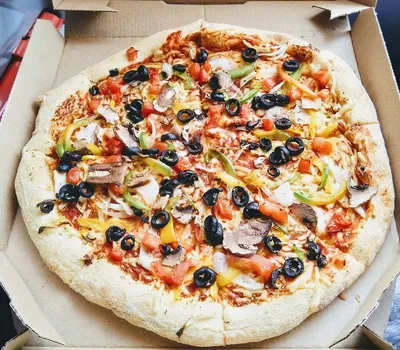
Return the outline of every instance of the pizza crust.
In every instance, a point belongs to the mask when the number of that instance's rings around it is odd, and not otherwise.
[[[135,281],[116,266],[105,260],[95,260],[90,266],[85,266],[82,259],[84,255],[91,253],[91,248],[80,239],[78,231],[64,225],[38,233],[39,227],[49,225],[62,219],[55,211],[50,214],[42,214],[36,206],[37,202],[55,197],[52,175],[46,164],[46,154],[54,143],[49,134],[50,121],[59,104],[77,90],[86,90],[92,85],[91,81],[100,79],[107,75],[109,69],[123,67],[129,64],[124,50],[86,70],[43,96],[34,134],[24,150],[16,181],[16,190],[23,217],[31,237],[49,268],[60,276],[62,280],[90,301],[112,310],[115,314],[140,327],[145,328],[172,340],[196,346],[215,346],[258,341],[280,335],[295,327],[311,314],[327,305],[362,273],[365,265],[370,264],[384,240],[393,211],[393,190],[390,169],[381,132],[378,124],[370,125],[376,145],[370,156],[379,184],[379,191],[372,201],[376,218],[368,222],[360,232],[347,258],[346,268],[336,271],[334,285],[321,288],[321,298],[316,309],[311,308],[315,292],[311,289],[301,289],[291,295],[272,299],[266,303],[235,307],[214,302],[196,302],[189,299],[174,300],[172,293],[162,292]],[[377,123],[376,114],[371,101],[349,66],[333,54],[322,50],[320,59],[333,61],[337,77],[337,88],[343,89],[349,99],[356,101],[350,121],[354,123],[359,122]],[[203,29],[203,33],[222,29],[233,33],[257,34],[264,40],[274,40],[301,45],[309,45],[302,40],[288,35],[219,24],[211,24],[199,21],[188,26],[158,33],[134,45],[139,51],[138,61],[154,52],[171,32],[182,29],[184,35]]]

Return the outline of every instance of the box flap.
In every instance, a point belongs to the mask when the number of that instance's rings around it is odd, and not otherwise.
[[[319,3],[312,7],[320,8],[326,10],[330,12],[330,20],[355,13],[357,13],[370,7],[368,6],[351,1],[343,0],[337,1],[327,1]],[[363,1],[358,1],[361,2]]]
[[[108,6],[110,0],[53,0],[53,5],[54,9],[58,10],[75,11],[95,11],[112,12],[116,12],[118,11]]]
[[[10,350],[21,349],[31,335],[31,331],[27,330],[24,332],[14,337],[5,343],[1,350]]]
[[[43,314],[33,298],[33,297],[15,269],[3,252],[0,252],[0,283],[8,295],[11,301],[10,306],[24,325],[35,333],[40,337],[61,344],[65,344],[62,338]]]
[[[377,349],[384,350],[395,350],[396,348],[391,344],[383,338],[381,337],[370,329],[368,327],[364,326],[363,329],[364,332],[367,336],[372,342],[376,347]]]

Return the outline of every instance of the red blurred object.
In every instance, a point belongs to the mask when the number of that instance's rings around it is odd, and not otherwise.
[[[18,45],[14,51],[12,58],[8,66],[3,75],[0,79],[0,121],[4,112],[6,105],[8,99],[13,85],[21,64],[24,55],[29,42],[30,36],[33,29],[33,25],[25,37],[23,37]],[[45,20],[49,20],[54,26],[58,31],[62,26],[65,20],[53,14],[48,12],[42,12],[38,18]]]

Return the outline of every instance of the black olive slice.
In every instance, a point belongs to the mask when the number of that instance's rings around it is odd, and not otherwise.
[[[247,191],[241,186],[237,186],[232,189],[232,198],[235,205],[239,207],[243,207],[247,205],[250,199],[250,197]]]
[[[261,97],[257,96],[255,97],[254,97],[251,104],[251,108],[256,111],[256,110],[260,109],[260,98]]]
[[[63,159],[60,160],[56,167],[57,171],[62,172],[68,172],[72,167],[72,163],[68,160],[63,158]]]
[[[276,166],[278,165],[282,165],[288,163],[291,159],[290,153],[288,149],[287,148],[282,146],[279,146],[274,149],[274,151],[269,155],[269,159],[270,163]]]
[[[135,80],[142,81],[148,81],[149,79],[149,72],[146,66],[142,65],[139,65],[137,69],[137,76]]]
[[[280,118],[276,120],[275,121],[275,125],[278,130],[284,130],[289,129],[292,125],[291,120],[285,117],[284,118]]]
[[[251,48],[247,48],[242,51],[242,56],[243,60],[249,63],[255,62],[258,58],[258,54],[256,50],[257,49]]]
[[[141,149],[141,154],[145,155],[154,156],[158,155],[159,151],[159,148],[145,148]]]
[[[174,140],[178,140],[177,134],[176,136],[174,133],[167,133],[162,135],[161,134],[160,140],[163,141]]]
[[[126,230],[117,226],[110,226],[106,231],[106,239],[108,243],[111,243],[112,241],[116,241],[115,242],[122,238],[126,232]]]
[[[55,205],[54,204],[54,200],[45,200],[41,202],[36,205],[41,209],[39,210],[43,213],[49,214],[47,213],[49,213],[53,210]]]
[[[135,156],[139,154],[141,152],[140,148],[135,146],[131,147],[126,147],[128,146],[124,147],[122,151],[122,155],[129,157]]]
[[[159,192],[160,196],[164,196],[169,195],[171,198],[173,195],[174,190],[179,184],[179,182],[175,179],[170,180],[168,179],[164,179],[161,183],[161,188],[160,186]]]
[[[188,152],[193,155],[195,155],[201,153],[203,150],[203,145],[199,142],[189,142],[187,146]]]
[[[259,143],[262,150],[266,152],[270,151],[272,147],[272,141],[270,139],[266,138],[261,138]]]
[[[109,70],[109,75],[112,77],[114,77],[118,75],[119,74],[119,70],[116,68]]]
[[[286,259],[283,267],[283,271],[286,276],[291,277],[296,277],[301,274],[304,270],[304,265],[302,261],[298,258],[296,257],[294,258],[288,258]]]
[[[95,86],[90,87],[89,90],[89,94],[93,96],[95,96],[99,94],[100,92],[98,87],[94,85]]]
[[[216,275],[215,271],[208,267],[202,267],[195,271],[193,276],[194,278],[194,284],[199,288],[207,288],[211,286],[215,283],[216,279]]]
[[[214,91],[210,94],[210,97],[213,101],[222,102],[225,100],[225,97],[223,93],[222,92],[218,92]]]
[[[258,218],[261,217],[261,213],[258,209],[259,205],[257,202],[250,202],[244,207],[243,212],[243,217],[246,219]]]
[[[296,156],[300,154],[304,151],[305,148],[303,140],[301,138],[294,136],[288,139],[285,144],[285,147],[289,150],[290,154]]]
[[[246,128],[246,130],[250,131],[254,129],[254,128],[258,126],[258,124],[262,121],[259,119],[256,121],[250,121],[246,122],[245,126]]]
[[[208,53],[205,49],[201,48],[196,56],[196,61],[199,63],[205,63],[208,57]]]
[[[283,63],[283,68],[287,71],[293,72],[297,70],[299,68],[300,64],[301,63],[297,60],[293,59],[292,60],[288,60],[284,62]]]
[[[194,183],[194,182],[198,180],[198,176],[194,171],[190,170],[184,170],[178,174],[178,182],[185,185],[193,185]]]
[[[175,151],[169,150],[165,150],[161,153],[160,160],[160,161],[167,165],[171,166],[175,166],[179,160],[179,157]]]
[[[133,209],[135,216],[140,217],[144,216],[143,215],[143,211],[139,209],[135,208],[133,208]]]
[[[267,248],[273,253],[278,253],[282,248],[282,242],[278,237],[271,235],[264,237],[264,243],[266,248]]]
[[[167,211],[161,210],[163,211],[158,211],[154,213],[151,219],[151,226],[155,229],[160,229],[166,226],[168,223],[170,219],[170,215]]]
[[[132,234],[128,234],[122,239],[121,244],[121,248],[126,251],[131,250],[134,248],[135,244],[135,238]]]
[[[275,99],[274,95],[270,94],[264,94],[260,96],[259,104],[259,108],[264,109],[269,109],[275,106]]]
[[[239,100],[232,98],[230,99],[228,99],[225,103],[225,109],[228,115],[233,116],[235,116],[239,114],[241,110],[241,104]]]
[[[284,106],[290,103],[290,100],[288,96],[284,94],[278,94],[280,95],[276,95],[275,98],[276,105],[280,106]]]
[[[65,184],[60,188],[58,193],[56,195],[57,198],[64,201],[69,202],[76,202],[79,198],[80,194],[77,186],[70,184]]]
[[[195,118],[193,110],[187,109],[181,109],[177,114],[177,119],[181,122],[185,124],[189,122]]]
[[[275,289],[279,289],[276,283],[279,277],[279,276],[283,274],[283,269],[280,267],[279,267],[272,272],[270,282],[271,287],[273,287]]]
[[[215,205],[218,199],[218,197],[219,193],[223,191],[221,188],[211,188],[204,193],[202,197],[203,201],[207,206],[211,206]]]
[[[219,80],[217,76],[213,75],[210,79],[209,81],[209,85],[211,89],[216,90],[220,89],[221,87],[219,83]]]
[[[172,253],[173,251],[173,249],[167,244],[162,244],[161,247],[161,251],[163,256],[166,256]]]
[[[204,221],[204,231],[207,242],[208,241],[210,245],[215,246],[222,244],[223,240],[223,229],[217,218],[211,215],[208,215]]]
[[[274,178],[278,177],[280,174],[280,170],[278,168],[274,166],[270,166],[267,171],[270,176]]]
[[[172,67],[173,70],[178,72],[183,73],[186,71],[186,66],[182,64],[174,64]]]
[[[140,99],[135,99],[131,101],[131,106],[135,109],[140,112],[142,109],[143,105],[143,101]]]
[[[320,255],[320,256],[317,260],[317,265],[319,269],[320,267],[320,269],[325,267],[328,263],[328,261],[325,255]]]
[[[144,120],[145,119],[141,116],[140,112],[134,109],[132,109],[127,113],[126,117],[134,124],[136,124]]]
[[[93,185],[87,182],[82,182],[78,185],[78,189],[81,196],[85,198],[89,198],[93,196],[95,192],[95,189]]]
[[[63,156],[63,160],[64,159],[68,161],[73,161],[77,162],[81,161],[83,155],[76,151],[72,151],[70,152],[64,152]]]
[[[321,248],[317,243],[312,241],[308,241],[305,245],[305,246],[308,251],[307,255],[308,259],[312,260],[316,260],[320,257],[321,253]]]

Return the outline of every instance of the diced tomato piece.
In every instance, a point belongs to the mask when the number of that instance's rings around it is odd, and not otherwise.
[[[238,257],[228,253],[227,258],[228,265],[231,267],[237,268],[241,270],[248,270],[253,271],[264,278],[265,280],[269,280],[273,271],[276,267],[275,262],[269,259],[257,254],[249,258]]]
[[[188,74],[196,81],[198,81],[200,76],[200,71],[201,69],[200,64],[196,63],[192,63],[188,68]]]
[[[114,194],[119,195],[123,195],[124,191],[125,191],[125,187],[123,185],[109,184],[108,186],[109,188]]]
[[[150,268],[151,272],[157,277],[164,281],[166,283],[170,285],[177,286],[181,285],[185,278],[190,268],[196,265],[196,261],[189,259],[179,264],[172,269],[166,267],[162,265],[161,261],[155,261],[151,263]]]
[[[145,101],[142,108],[141,113],[142,116],[145,117],[149,116],[150,114],[157,113],[157,112],[154,108],[153,104],[151,102],[147,101]]]
[[[250,113],[250,105],[246,104],[245,104],[241,106],[240,115],[240,116],[244,118],[248,118]]]
[[[329,81],[329,77],[327,69],[321,69],[321,70],[313,74],[313,76],[318,82],[320,87],[322,88],[328,85]]]
[[[298,171],[301,173],[305,174],[309,174],[311,173],[310,168],[311,168],[311,164],[310,160],[300,159],[298,166]]]
[[[108,153],[112,155],[116,155],[121,154],[123,149],[124,149],[125,145],[119,138],[115,137],[113,137],[107,142],[105,148],[107,149]]]
[[[243,270],[252,270],[253,265],[252,261],[248,258],[238,257],[230,253],[228,253],[227,256],[227,262],[229,266]]]
[[[318,92],[318,97],[319,97],[323,100],[327,99],[329,95],[329,90],[327,89],[322,89],[322,90]]]
[[[151,85],[148,90],[148,93],[153,95],[157,95],[159,94],[161,90],[161,85],[159,84],[155,84],[155,83]]]
[[[208,114],[209,116],[215,114],[221,114],[225,108],[224,105],[218,104],[216,105],[210,105],[208,110]]]
[[[161,241],[160,237],[159,236],[154,234],[150,234],[149,232],[146,232],[141,242],[144,246],[150,250],[156,250],[160,249]]]
[[[108,254],[109,258],[117,262],[121,262],[123,260],[124,254],[121,250],[113,249],[111,250],[110,250]]]
[[[302,97],[303,94],[301,90],[296,87],[294,87],[286,92],[289,98],[290,102],[294,102],[298,100]]]
[[[218,126],[218,122],[221,117],[222,113],[224,109],[224,106],[219,104],[220,105],[210,105],[208,111],[208,117],[206,122],[207,124],[207,129],[211,128],[216,127]]]
[[[69,221],[74,222],[82,215],[80,211],[78,210],[74,204],[70,205],[68,205],[68,206],[63,212],[63,214]]]
[[[126,84],[123,80],[122,76],[117,76],[119,77],[115,78],[115,82],[119,85],[124,85]]]
[[[111,94],[111,98],[115,101],[116,104],[120,104],[122,100],[121,93],[117,93],[115,94]]]
[[[272,202],[266,201],[268,202],[265,202],[259,206],[259,210],[262,214],[270,217],[279,223],[283,224],[287,224],[288,220],[288,215],[283,208],[283,207],[278,204]]]
[[[109,92],[108,86],[107,82],[104,82],[102,83],[98,86],[99,90],[102,95],[107,95]]]
[[[215,212],[217,216],[223,219],[231,220],[233,218],[232,209],[229,203],[229,201],[221,198],[220,197],[214,207]]]
[[[208,83],[210,79],[210,75],[205,69],[201,69],[199,77],[199,83],[202,85]]]
[[[132,61],[136,59],[138,54],[138,52],[135,48],[131,47],[126,50],[126,54],[128,61]]]
[[[76,167],[72,168],[67,172],[66,178],[67,182],[72,184],[76,185],[80,183],[82,179],[82,173],[80,168]]]
[[[111,94],[117,94],[121,93],[120,85],[113,80],[111,79],[108,83],[108,87],[110,95]]]
[[[274,87],[278,84],[279,84],[279,77],[274,75],[274,76],[266,78],[266,79],[261,82],[261,86],[264,91],[267,92],[268,92]]]
[[[202,66],[202,67],[205,71],[209,73],[211,70],[211,66],[209,62],[207,60]]]
[[[122,162],[122,156],[120,155],[112,155],[105,158],[103,162],[106,163],[118,163]]]
[[[348,228],[352,225],[352,221],[345,218],[343,214],[339,212],[335,212],[328,224],[326,228],[329,233],[338,232]]]
[[[332,143],[328,140],[322,137],[315,137],[312,143],[312,149],[316,152],[326,155],[328,155],[332,153],[333,151],[333,147]]]
[[[97,109],[100,103],[100,101],[96,99],[90,99],[88,102],[88,106],[91,112],[92,111],[93,113],[97,112]]]
[[[191,223],[191,228],[197,242],[203,242],[205,237],[204,236],[204,232],[203,227],[196,225],[193,220]]]
[[[266,131],[272,131],[274,128],[274,121],[271,119],[263,119],[262,121],[263,129]]]
[[[189,160],[189,159],[182,157],[182,159],[181,157],[175,167],[179,170],[178,171],[188,170],[192,168],[192,164]]]
[[[160,153],[168,149],[168,144],[166,142],[158,141],[153,144],[152,148],[157,148],[159,149],[159,153]]]

